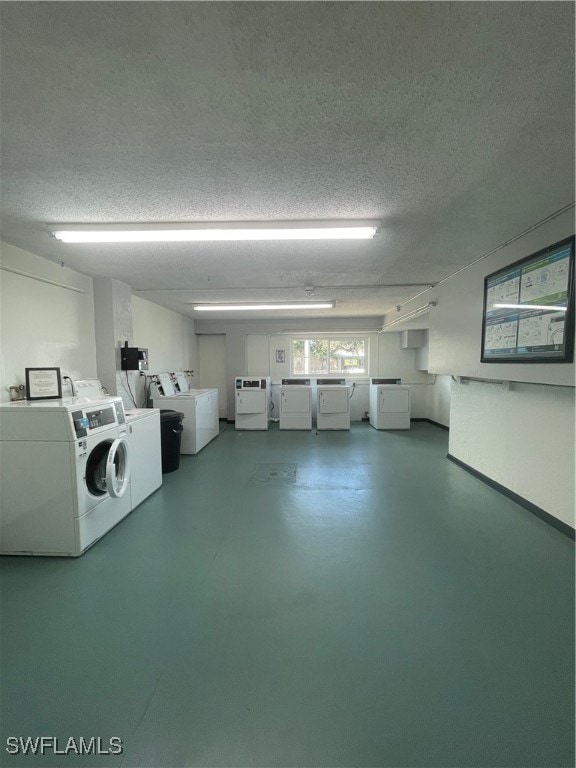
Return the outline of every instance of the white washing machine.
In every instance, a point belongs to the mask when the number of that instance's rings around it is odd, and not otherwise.
[[[372,378],[370,388],[369,415],[369,422],[375,429],[410,429],[411,407],[410,387],[400,384],[400,380],[380,379]],[[391,383],[395,381],[399,383]]]
[[[310,379],[283,379],[280,391],[280,406],[279,429],[284,430],[312,430],[312,389]]]
[[[0,537],[1,554],[79,556],[131,511],[130,482],[130,452],[122,400],[118,397],[108,397],[98,401],[84,398],[38,401],[23,401],[0,405],[2,467]]]
[[[162,480],[160,417],[159,409],[130,409],[125,411],[131,459],[131,480],[130,484],[131,504],[131,509],[135,508],[145,499],[161,486]],[[102,400],[104,389],[99,379],[74,380],[74,389],[77,396],[83,396],[92,400]]]
[[[154,408],[177,411],[184,414],[183,427],[181,439],[181,454],[196,454],[219,434],[219,422],[218,389],[192,389],[185,393],[177,393],[167,396],[155,396],[153,400]],[[162,389],[168,388],[166,381],[162,385]]]
[[[344,379],[317,379],[317,430],[350,430],[350,388],[346,385]]]
[[[265,430],[269,429],[271,398],[271,377],[235,377],[235,429],[240,430]]]
[[[162,485],[162,465],[161,446],[160,413],[159,409],[154,408],[150,409],[133,409],[125,411],[131,458],[131,480],[130,485],[132,510],[136,507]]]

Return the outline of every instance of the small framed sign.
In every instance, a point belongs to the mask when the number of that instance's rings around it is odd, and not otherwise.
[[[276,349],[275,352],[275,359],[276,363],[285,363],[285,350],[283,349]]]
[[[27,400],[58,399],[62,397],[61,377],[60,368],[25,368]]]

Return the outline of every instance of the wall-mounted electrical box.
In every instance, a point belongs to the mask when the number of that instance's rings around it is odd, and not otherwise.
[[[131,370],[145,371],[148,370],[148,350],[144,348],[138,348],[125,346],[121,348],[121,369],[126,371]]]
[[[403,330],[400,334],[400,349],[419,348],[424,347],[426,343],[425,330]]]

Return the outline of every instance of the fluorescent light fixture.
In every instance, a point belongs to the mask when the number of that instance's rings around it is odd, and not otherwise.
[[[295,309],[330,309],[334,308],[334,302],[322,302],[320,303],[295,303],[241,304],[216,304],[194,305],[193,309],[196,311],[249,311],[272,310]]]
[[[540,305],[532,304],[516,304],[500,303],[496,303],[492,306],[495,308],[525,309],[545,310],[556,311],[567,311],[567,307],[561,306]]]
[[[195,224],[181,223],[168,224],[80,225],[54,224],[47,226],[57,240],[67,243],[115,243],[150,242],[236,241],[358,239],[372,239],[380,229],[377,222],[353,221],[341,222],[335,221],[321,222],[306,222],[206,223]]]

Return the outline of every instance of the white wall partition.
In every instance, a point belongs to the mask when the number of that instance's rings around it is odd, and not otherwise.
[[[575,450],[574,417],[574,393],[570,388],[541,385],[514,384],[508,389],[499,384],[466,380],[453,383],[451,423],[449,446],[450,454],[568,524],[574,526],[575,489],[574,484]]]
[[[451,395],[452,377],[447,375],[436,375],[434,378],[434,384],[427,389],[426,418],[449,428],[450,424]]]
[[[210,335],[197,335],[198,349],[198,365],[199,377],[194,378],[194,385],[200,388],[218,389],[219,402],[219,418],[227,418],[227,401],[228,379],[226,356],[226,336],[222,334],[212,334]]]
[[[429,373],[500,381],[525,382],[525,385],[513,384],[509,391],[497,384],[472,382],[452,385],[452,404],[450,416],[450,453],[456,458],[560,519],[573,525],[574,493],[574,363],[534,364],[480,363],[483,289],[484,277],[494,271],[574,234],[574,211],[570,210],[535,229],[403,306],[402,311],[406,313],[430,301],[436,302],[429,315]],[[437,379],[436,390],[429,401],[428,417],[443,423],[431,413],[442,412],[443,394]]]

